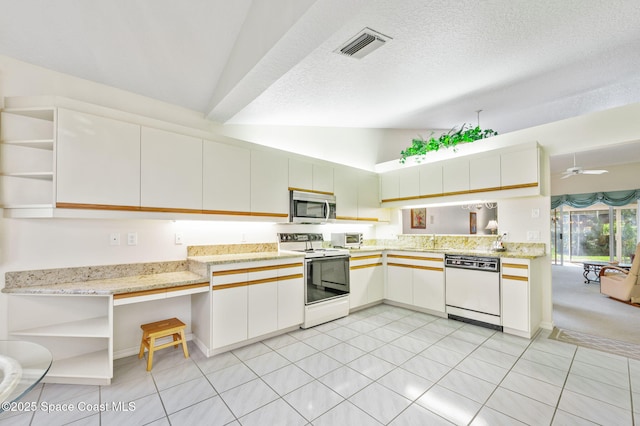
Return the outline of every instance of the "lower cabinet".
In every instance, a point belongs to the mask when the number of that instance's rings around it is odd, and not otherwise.
[[[42,382],[53,383],[109,385],[113,374],[113,343],[112,328],[113,320],[112,297],[99,295],[12,295],[8,308],[8,325],[10,339],[31,341],[43,345],[52,352],[53,364]]]
[[[539,260],[508,258],[502,258],[501,265],[502,321],[504,332],[530,338],[536,333],[540,326],[541,321],[542,299],[540,281],[537,270],[539,265]]]
[[[303,320],[304,298],[303,275],[303,261],[288,261],[286,262],[256,262],[220,265],[212,267],[212,296],[211,300],[212,324],[212,345],[214,350],[221,348],[301,324]]]
[[[387,276],[386,299],[407,305],[421,308],[438,313],[445,313],[445,307],[444,256],[442,254],[415,252],[388,252],[387,257]]]
[[[364,255],[352,255],[350,262],[350,287],[349,306],[350,310],[384,300],[384,269],[382,252],[377,252]]]

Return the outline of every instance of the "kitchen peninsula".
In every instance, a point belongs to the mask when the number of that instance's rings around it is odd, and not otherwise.
[[[178,261],[11,272],[6,272],[6,286],[2,291],[10,296],[8,317],[10,338],[34,341],[48,347],[54,355],[54,364],[46,380],[50,382],[92,384],[109,384],[113,374],[113,359],[137,353],[140,324],[177,315],[187,324],[187,332],[204,354],[209,356],[298,328],[303,320],[303,255],[278,251],[276,243],[190,246],[187,259]],[[503,314],[512,311],[519,317],[513,328],[505,326],[505,332],[531,337],[539,328],[539,289],[535,277],[535,263],[544,257],[544,244],[511,244],[506,252],[490,254],[509,264],[503,270],[514,272],[503,278]],[[402,236],[397,240],[368,241],[370,245],[351,251],[354,263],[359,256],[380,252],[378,267],[386,268],[388,253],[402,253],[406,258],[414,255],[443,258],[444,253],[479,253],[491,240],[483,237],[435,236],[435,242],[428,236]],[[431,312],[411,303],[399,303],[389,296],[393,281],[386,271],[381,275],[383,292],[366,306],[383,302],[408,306],[414,309],[443,316],[445,312]],[[504,303],[514,297],[518,298],[517,307],[511,308]],[[508,289],[507,281],[517,284],[514,293]]]

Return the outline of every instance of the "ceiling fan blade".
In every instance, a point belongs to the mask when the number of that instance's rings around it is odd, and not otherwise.
[[[585,174],[597,175],[605,173],[609,173],[608,172],[607,170],[583,170],[582,173]]]
[[[561,178],[562,179],[564,179],[568,178],[572,176],[573,176],[575,175],[571,173],[567,173],[565,172]]]

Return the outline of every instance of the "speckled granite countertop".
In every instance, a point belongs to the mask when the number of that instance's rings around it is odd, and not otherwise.
[[[25,294],[62,294],[104,295],[128,293],[133,292],[167,288],[202,283],[208,283],[208,279],[192,272],[188,271],[180,271],[176,272],[169,272],[104,279],[100,279],[85,281],[77,281],[40,285],[30,285],[15,287],[3,288],[2,293]]]
[[[384,248],[376,247],[362,247],[359,249],[350,250],[351,254],[368,251],[371,252],[384,250],[389,251],[401,251],[427,253],[449,254],[492,257],[505,258],[511,258],[534,259],[545,255],[543,254],[504,251],[502,252],[482,250],[458,249],[437,249],[413,248],[409,247],[405,248],[391,247]]]
[[[215,264],[223,264],[245,262],[268,260],[273,260],[289,258],[304,258],[304,254],[300,253],[290,252],[268,251],[270,252],[256,252],[244,253],[224,254],[212,255],[190,256],[188,260],[212,265]]]

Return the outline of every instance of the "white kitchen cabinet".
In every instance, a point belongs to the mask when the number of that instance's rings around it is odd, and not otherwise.
[[[470,188],[469,183],[469,159],[456,159],[454,160],[449,160],[443,163],[443,191],[445,195],[452,195],[458,193],[463,193],[468,192]]]
[[[53,354],[53,363],[43,382],[50,383],[109,385],[113,374],[113,313],[111,296],[83,295],[22,295],[12,294],[8,309],[8,329],[11,339],[32,341],[45,347]]]
[[[389,209],[383,208],[380,207],[379,187],[380,183],[380,179],[377,174],[363,172],[358,181],[358,219],[368,221],[390,221],[390,214]]]
[[[6,209],[27,207],[44,208],[51,208],[54,204],[54,156],[56,112],[55,108],[6,108],[0,115],[0,194],[2,198],[0,205]]]
[[[280,330],[300,325],[304,320],[304,293],[303,262],[289,263],[278,269],[278,313],[277,328]]]
[[[289,160],[288,181],[288,186],[291,188],[329,193],[334,193],[334,172],[332,167],[318,164],[314,164],[303,160],[290,158]]]
[[[443,167],[441,163],[437,164],[426,164],[419,167],[419,188],[420,196],[430,196],[441,195],[443,191]]]
[[[141,207],[172,209],[202,210],[202,140],[197,138],[152,128],[142,127],[141,132]]]
[[[261,214],[269,216],[288,217],[289,205],[288,176],[288,159],[284,156],[278,153],[267,151],[251,151],[251,212],[254,214]]]
[[[500,188],[501,184],[501,163],[500,155],[496,154],[484,156],[472,157],[469,161],[469,168],[470,190],[496,190]]]
[[[57,203],[86,204],[136,207],[140,207],[140,126],[117,120],[60,108],[58,112],[57,165]]]
[[[503,258],[501,262],[501,294],[502,324],[505,333],[514,334],[527,338],[531,338],[539,328],[542,316],[542,300],[541,289],[537,275],[537,271],[542,260],[538,259],[531,260],[527,259]]]
[[[250,212],[250,204],[251,184],[250,180],[251,168],[251,158],[249,149],[205,140],[203,144],[203,211],[208,212],[225,213],[225,212],[246,213]]]
[[[384,269],[382,257],[382,252],[375,252],[359,255],[352,254],[350,261],[350,285],[349,306],[351,310],[382,301],[384,297]]]
[[[501,184],[504,190],[510,187],[530,186],[539,183],[539,149],[536,145],[515,151],[507,152],[501,154]]]
[[[229,265],[217,265],[213,267],[211,280],[212,286],[212,302],[211,306],[212,324],[212,346],[215,351],[230,345],[236,345],[274,332],[301,324],[303,320],[304,299],[303,272],[303,262],[291,259],[270,262],[246,262]]]
[[[413,252],[388,252],[387,257],[387,299],[408,305],[426,309],[431,312],[444,314],[445,308],[444,256],[442,254]]]
[[[420,194],[420,172],[418,167],[412,167],[408,168],[399,170],[399,178],[398,176],[399,184],[399,198],[407,198],[418,197]]]
[[[394,170],[380,175],[380,197],[381,201],[389,201],[397,199],[400,197],[400,170]]]
[[[334,194],[336,197],[336,215],[338,220],[353,220],[357,219],[359,215],[358,211],[359,207],[358,190],[360,175],[357,171],[345,167],[335,168],[334,177],[335,177],[334,188]]]

